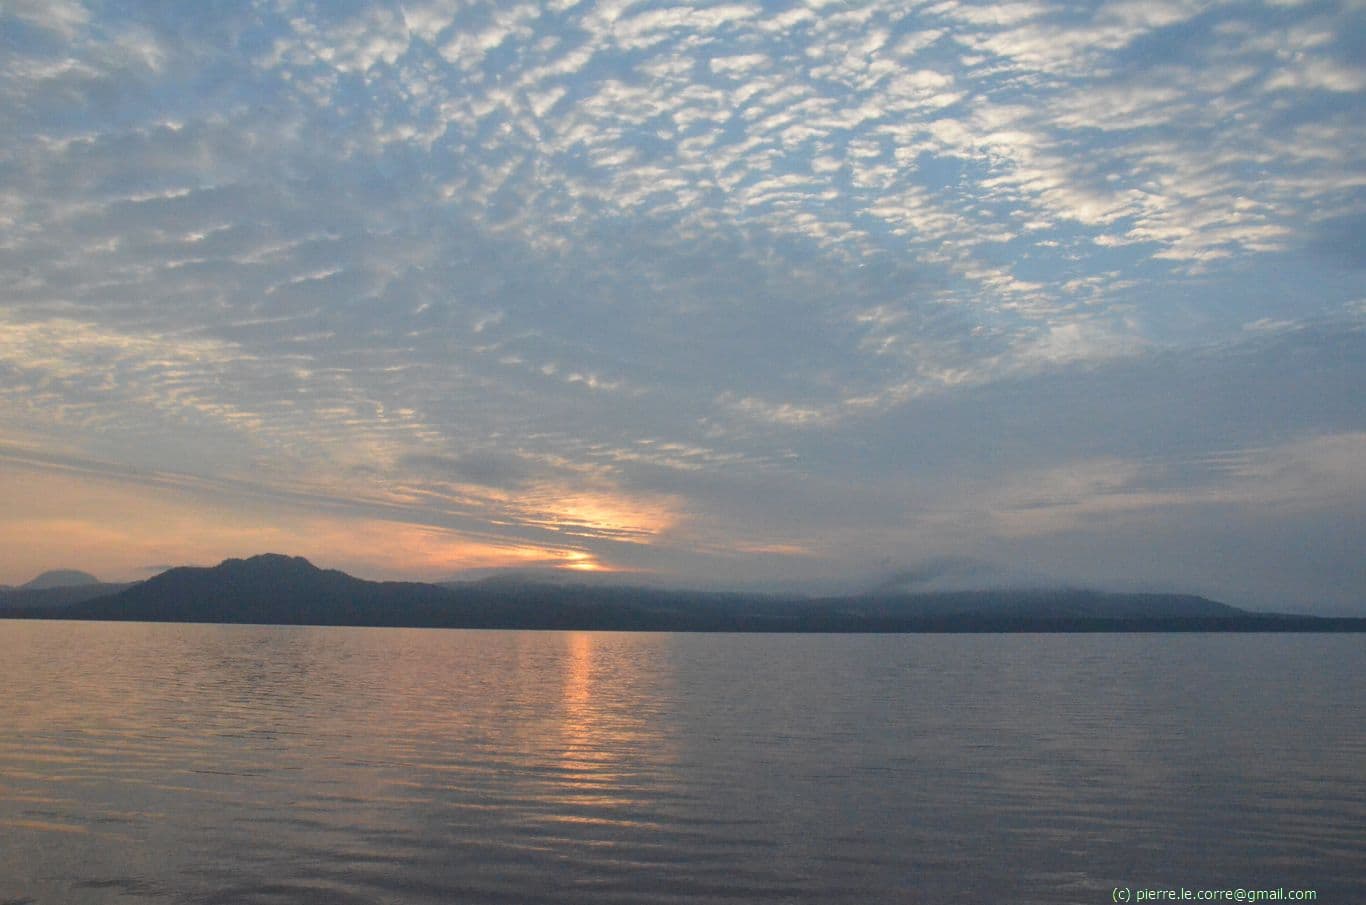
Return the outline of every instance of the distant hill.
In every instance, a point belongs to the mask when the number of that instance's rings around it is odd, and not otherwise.
[[[229,559],[215,567],[177,567],[115,594],[84,602],[67,609],[68,618],[161,621],[295,624],[384,625],[406,624],[410,619],[426,619],[448,601],[451,593],[436,586],[416,583],[363,581],[336,570],[322,570],[300,557],[266,554],[244,559]]]
[[[101,584],[100,580],[89,573],[77,570],[52,570],[44,572],[25,584],[19,586],[18,590],[44,590],[62,587],[75,587]]]
[[[104,583],[97,580],[93,583],[32,588],[31,584],[15,588],[0,588],[0,613],[8,611],[49,611],[77,603],[110,595],[132,586],[132,583]]]
[[[1026,617],[1037,619],[1133,619],[1236,618],[1250,615],[1247,611],[1194,595],[1143,593],[1108,593],[1075,589],[1029,589],[1015,590],[934,591],[917,593],[869,594],[830,603],[847,611],[882,617],[911,613],[922,618],[938,618],[967,616],[998,618]]]
[[[1012,590],[869,594],[822,598],[563,584],[503,577],[448,586],[407,582],[370,582],[333,570],[320,569],[303,558],[268,554],[227,560],[215,567],[176,567],[141,583],[65,606],[13,607],[0,595],[0,616],[106,620],[421,627],[699,631],[842,632],[1339,631],[1366,631],[1366,619],[1327,619],[1252,613],[1197,596],[1164,594],[1114,594],[1083,590]]]

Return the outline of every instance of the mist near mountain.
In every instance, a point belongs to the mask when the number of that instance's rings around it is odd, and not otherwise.
[[[13,611],[50,611],[74,604],[110,595],[131,587],[134,583],[109,583],[101,581],[90,573],[78,570],[55,570],[45,572],[20,587],[0,587],[0,612]]]
[[[78,570],[67,569],[45,571],[25,584],[19,586],[18,590],[45,590],[54,588],[87,586],[101,584],[100,580],[90,573]]]
[[[62,606],[19,606],[0,599],[0,616],[135,621],[522,629],[768,632],[1363,631],[1366,619],[1339,619],[1254,613],[1194,595],[1103,592],[1079,589],[1006,589],[907,593],[893,587],[862,594],[816,597],[560,583],[504,575],[448,586],[410,582],[374,582],[315,566],[303,557],[267,554],[228,560],[213,567],[176,567],[138,584]]]

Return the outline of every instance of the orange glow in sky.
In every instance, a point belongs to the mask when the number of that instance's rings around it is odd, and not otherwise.
[[[78,473],[35,469],[0,470],[0,498],[7,501],[5,516],[0,522],[0,583],[19,584],[50,568],[81,568],[106,581],[138,580],[174,565],[212,565],[224,559],[271,551],[307,557],[321,567],[339,568],[365,578],[440,580],[464,570],[538,566],[597,572],[613,570],[590,551],[571,544],[546,545],[515,539],[471,537],[445,527],[378,518],[304,511],[270,502],[214,499],[192,492],[145,486]]]

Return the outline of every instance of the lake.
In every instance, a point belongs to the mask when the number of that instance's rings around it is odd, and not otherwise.
[[[1313,889],[1321,903],[1366,902],[1366,657],[1360,635],[776,635],[527,632],[0,621],[0,903],[415,903],[482,902],[1107,903],[1118,888]]]

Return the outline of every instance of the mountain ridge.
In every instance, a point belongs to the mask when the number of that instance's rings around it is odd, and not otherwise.
[[[33,608],[9,606],[0,595],[0,617],[273,624],[532,629],[794,632],[1366,631],[1366,619],[1254,613],[1194,595],[1044,589],[875,593],[819,597],[498,580],[448,586],[415,582],[371,582],[334,569],[321,569],[304,558],[268,553],[206,567],[180,566],[114,592],[60,606]]]

